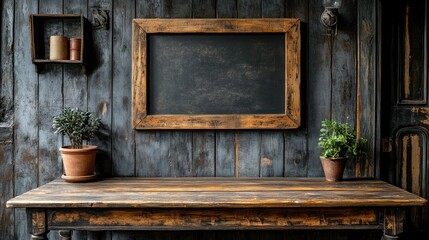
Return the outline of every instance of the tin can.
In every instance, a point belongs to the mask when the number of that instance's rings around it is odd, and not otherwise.
[[[75,60],[79,61],[81,58],[81,39],[79,38],[71,38],[70,41],[70,60]]]

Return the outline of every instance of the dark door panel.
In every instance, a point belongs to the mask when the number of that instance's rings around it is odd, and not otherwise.
[[[403,0],[389,1],[381,1],[381,25],[382,29],[381,62],[381,127],[383,150],[380,157],[380,171],[382,178],[408,191],[424,197],[428,200],[428,154],[429,120],[428,87],[428,0]],[[406,228],[413,230],[417,236],[423,236],[428,234],[427,224],[429,219],[427,208],[413,208],[407,214]]]

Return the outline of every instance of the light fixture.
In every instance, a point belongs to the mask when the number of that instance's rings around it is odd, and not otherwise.
[[[323,5],[325,9],[324,10],[321,15],[321,20],[322,24],[331,29],[335,28],[335,31],[338,21],[338,8],[341,6],[342,0],[323,0]]]

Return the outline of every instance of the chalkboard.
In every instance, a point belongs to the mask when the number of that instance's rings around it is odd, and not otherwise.
[[[148,114],[281,114],[285,112],[285,94],[284,67],[285,63],[284,46],[285,34],[271,34],[154,34],[148,36],[149,62],[148,75],[150,79],[149,86],[148,102],[149,106]]]
[[[278,129],[297,128],[300,124],[300,46],[299,19],[135,19],[133,29],[133,126],[137,129]]]

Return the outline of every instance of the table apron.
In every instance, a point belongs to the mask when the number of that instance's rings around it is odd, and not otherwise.
[[[207,208],[172,208],[125,209],[99,208],[72,208],[56,209],[46,208],[47,228],[51,230],[87,230],[91,231],[114,230],[229,230],[233,229],[238,230],[262,229],[266,230],[297,229],[382,229],[384,208]]]

